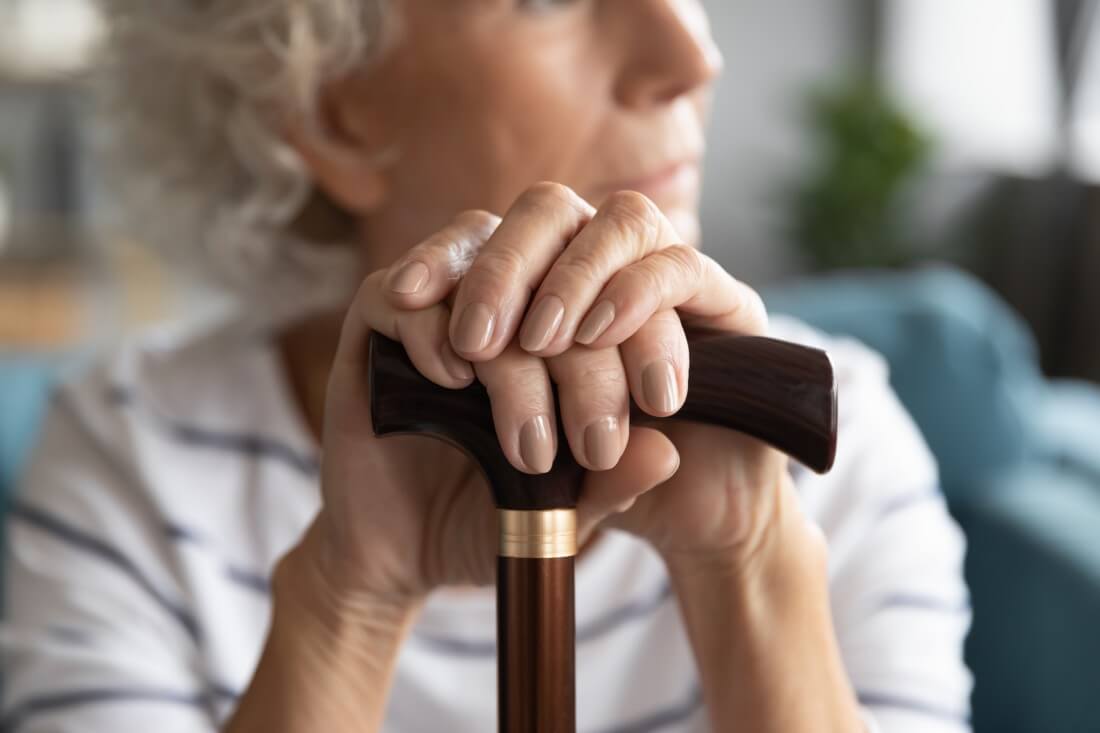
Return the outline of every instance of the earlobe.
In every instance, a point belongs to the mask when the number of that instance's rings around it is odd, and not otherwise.
[[[389,194],[388,168],[396,161],[397,145],[381,145],[360,122],[354,121],[345,106],[331,96],[338,91],[330,88],[322,99],[315,114],[310,116],[299,116],[284,125],[284,138],[298,153],[318,186],[334,201],[350,213],[360,216],[370,214],[384,204]]]

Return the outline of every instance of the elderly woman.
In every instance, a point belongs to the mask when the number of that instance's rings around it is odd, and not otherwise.
[[[969,676],[960,658],[970,613],[961,576],[962,539],[945,511],[932,458],[891,391],[880,357],[766,313],[758,295],[699,250],[698,201],[707,109],[720,62],[700,0],[114,0],[106,1],[119,140],[149,198],[136,211],[181,248],[200,249],[239,296],[231,314],[215,323],[140,340],[60,390],[10,521],[3,724],[9,731],[488,731],[496,725],[492,577],[496,518],[483,478],[464,454],[439,441],[372,436],[362,348],[371,329],[403,342],[419,372],[445,388],[486,384],[502,449],[519,471],[545,473],[559,450],[570,450],[587,471],[578,516],[578,718],[584,731],[960,732],[968,729]],[[840,378],[842,439],[835,470],[823,478],[791,466],[779,452],[732,431],[672,420],[655,429],[629,425],[629,399],[656,417],[676,414],[689,387],[685,324],[774,336],[829,348]]]

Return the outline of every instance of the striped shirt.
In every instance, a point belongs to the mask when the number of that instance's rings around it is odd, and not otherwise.
[[[227,719],[258,663],[271,615],[270,574],[276,561],[296,542],[320,506],[316,445],[296,410],[271,335],[229,320],[200,329],[161,331],[134,341],[57,391],[39,443],[9,518],[5,579],[6,615],[0,633],[3,679],[0,729],[21,733],[149,731],[198,733],[216,730]],[[843,658],[872,733],[958,733],[969,730],[970,675],[962,660],[962,644],[970,622],[969,598],[962,578],[963,538],[946,511],[933,458],[890,388],[883,359],[854,341],[827,337],[797,322],[775,317],[773,335],[828,349],[840,381],[840,439],[835,469],[825,477],[792,467],[804,511],[822,528],[829,542],[832,611]],[[609,532],[577,564],[578,728],[585,733],[688,733],[708,730],[698,675],[664,566],[649,546],[624,533]],[[436,730],[477,733],[495,729],[495,601],[492,589],[446,589],[433,593],[400,652],[383,730],[387,733],[420,733]]]

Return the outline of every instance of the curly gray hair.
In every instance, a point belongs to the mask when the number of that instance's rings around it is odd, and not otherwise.
[[[293,225],[313,195],[312,181],[297,152],[282,139],[278,125],[287,113],[311,113],[320,85],[331,76],[350,71],[380,50],[382,36],[390,37],[389,0],[98,0],[107,23],[101,69],[110,139],[109,154],[120,177],[127,209],[141,213],[140,236],[202,250],[201,261],[243,298],[287,313],[333,302],[346,295],[349,247],[319,247]]]

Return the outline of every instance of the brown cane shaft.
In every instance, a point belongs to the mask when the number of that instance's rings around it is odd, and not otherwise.
[[[559,420],[559,449],[550,472],[532,476],[513,467],[500,447],[487,390],[477,382],[462,391],[440,388],[418,372],[400,343],[373,332],[369,342],[371,422],[377,435],[422,434],[444,439],[466,452],[483,471],[500,512],[501,531],[498,567],[498,634],[499,728],[503,733],[575,733],[575,679],[574,558],[576,553],[575,512],[585,471],[573,456]],[[832,365],[824,352],[766,338],[739,336],[716,331],[688,329],[691,385],[682,410],[671,418],[652,418],[631,402],[631,422],[649,422],[678,419],[720,426],[745,433],[783,450],[818,472],[828,472],[835,458],[837,427],[837,387]]]
[[[498,680],[499,733],[576,733],[575,668],[574,557],[538,558],[499,557],[497,585]]]

